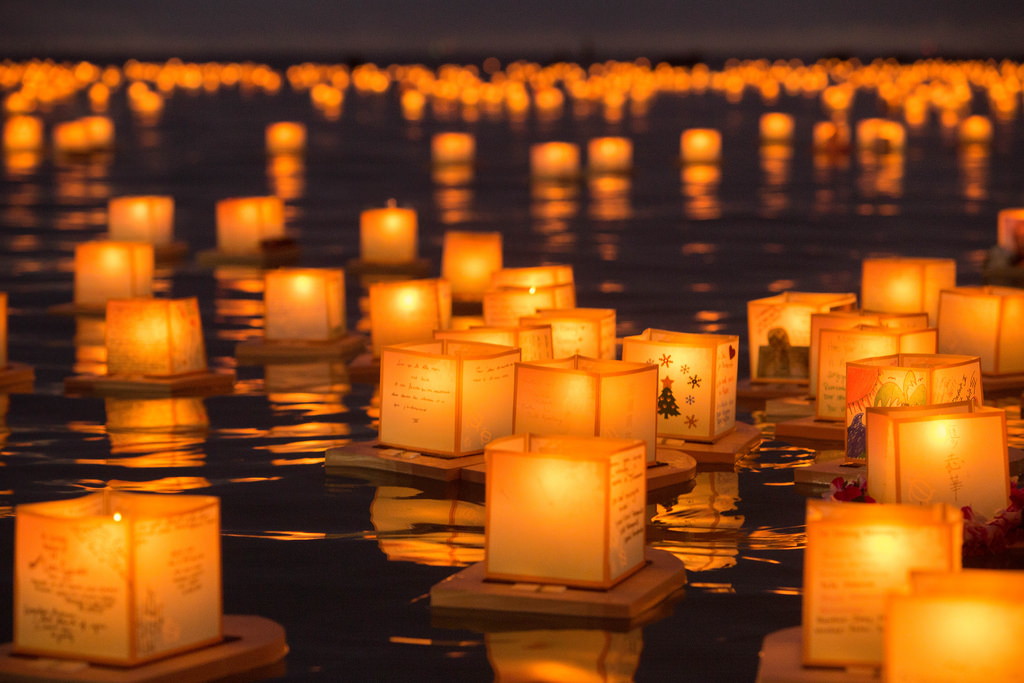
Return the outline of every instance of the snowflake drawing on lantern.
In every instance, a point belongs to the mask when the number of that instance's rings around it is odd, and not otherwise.
[[[659,360],[660,365],[665,367],[669,367],[672,362],[671,356],[667,354],[663,354]]]
[[[700,387],[701,382],[700,378],[696,375],[690,376],[688,381],[691,388],[695,389]]]
[[[686,396],[685,401],[687,405],[693,405],[695,402],[695,397],[691,394]]]
[[[680,370],[681,374],[685,375],[689,373],[690,369],[688,365],[686,364],[685,364],[680,367]]]
[[[691,428],[696,428],[698,424],[698,420],[695,414],[687,415],[685,419],[686,423],[686,427]]]

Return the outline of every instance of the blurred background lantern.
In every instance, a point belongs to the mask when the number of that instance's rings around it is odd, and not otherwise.
[[[416,211],[411,208],[399,207],[393,198],[385,207],[364,210],[360,215],[360,257],[363,263],[381,265],[401,265],[416,262],[418,254],[418,224]]]
[[[861,306],[866,311],[898,313],[928,312],[930,326],[935,326],[938,320],[939,292],[956,286],[956,263],[954,259],[936,258],[893,258],[867,258],[862,261],[861,294]]]
[[[369,294],[371,337],[373,355],[378,358],[384,346],[408,342],[432,340],[434,331],[449,328],[452,315],[452,301],[450,287],[445,279],[417,279],[377,282],[370,285]]]
[[[938,350],[943,353],[975,355],[980,356],[982,372],[987,375],[1004,375],[1024,372],[1024,289],[993,286],[957,287],[942,292],[938,320]]]

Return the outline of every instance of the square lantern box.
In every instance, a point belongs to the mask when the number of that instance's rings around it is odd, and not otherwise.
[[[108,229],[111,240],[147,242],[157,247],[167,248],[172,244],[174,219],[174,200],[172,196],[138,195],[111,198],[108,203]]]
[[[937,326],[939,307],[939,295],[942,290],[956,287],[956,263],[954,259],[931,258],[895,258],[867,258],[862,261],[861,294],[861,307],[869,311],[901,313],[928,312],[930,326]]]
[[[734,335],[692,334],[648,329],[639,335],[624,337],[623,342],[623,360],[657,365],[660,380],[657,389],[657,433],[659,437],[679,438],[692,441],[713,441],[735,430],[736,397],[739,337]]]
[[[281,121],[268,124],[265,129],[265,145],[267,153],[271,155],[300,155],[304,153],[306,147],[307,131],[305,124],[293,121]]]
[[[522,317],[535,315],[539,310],[552,309],[567,309],[575,307],[575,286],[572,282],[552,285],[540,285],[525,287],[517,287],[505,286],[498,289],[492,289],[484,293],[482,303],[484,324],[488,326],[519,326]]]
[[[946,354],[898,354],[848,362],[846,373],[846,458],[848,462],[864,462],[866,457],[866,430],[863,411],[870,407],[922,406],[970,400],[980,407],[983,403],[983,389],[981,379],[980,361],[978,357]]]
[[[76,245],[74,260],[74,286],[73,303],[69,306],[54,307],[55,312],[102,314],[109,299],[152,296],[155,265],[154,248],[150,244],[138,242],[121,242],[98,240]]]
[[[517,435],[492,441],[485,450],[486,476],[485,574],[488,580],[557,584],[575,587],[608,589],[644,567],[645,527],[645,444],[638,439],[559,436]]]
[[[862,359],[904,353],[936,353],[937,331],[933,328],[918,330],[905,330],[866,325],[861,325],[847,329],[822,329],[819,333],[819,352],[815,408],[815,417],[819,420],[844,421],[846,412],[846,363]]]
[[[695,128],[682,131],[680,138],[680,153],[682,163],[687,165],[694,164],[718,164],[721,160],[721,147],[722,143],[721,134],[717,129]]]
[[[970,506],[979,514],[989,517],[1008,505],[1010,488],[1006,423],[1006,411],[997,408],[979,407],[969,400],[921,407],[866,408],[868,492],[880,502],[920,504],[942,502],[958,507]]]
[[[417,263],[418,254],[418,224],[417,213],[414,209],[400,206],[392,199],[385,207],[364,210],[360,215],[360,259],[363,264],[391,266],[399,266]]]
[[[963,519],[959,510],[949,505],[935,504],[926,506],[841,503],[809,500],[807,504],[807,543],[804,562],[802,628],[803,632],[802,662],[805,666],[876,667],[883,662],[883,635],[887,596],[893,592],[906,590],[911,572],[916,570],[955,571],[960,570]]]
[[[503,249],[502,234],[498,232],[445,231],[442,254],[441,276],[450,282],[454,300],[482,301],[485,292],[490,288],[493,275],[502,268],[503,258]]]
[[[939,316],[939,351],[945,353],[976,355],[980,357],[982,372],[986,375],[1007,375],[1024,373],[1024,289],[1007,287],[986,286],[982,287],[957,287],[942,292]]]
[[[522,316],[518,322],[522,325],[550,325],[552,329],[553,355],[557,358],[579,355],[610,360],[614,360],[617,355],[615,336],[616,322],[616,313],[614,309],[591,308],[539,309],[535,314]]]
[[[532,177],[539,180],[556,181],[570,181],[576,179],[580,174],[580,149],[577,144],[566,142],[534,143],[530,149],[530,172]]]
[[[782,112],[767,112],[762,114],[759,120],[760,145],[791,145],[795,124],[793,116]]]
[[[476,148],[475,136],[471,133],[459,132],[441,132],[433,135],[431,139],[431,161],[436,166],[470,166],[475,162]]]
[[[14,115],[5,120],[3,128],[3,150],[8,153],[40,151],[44,145],[44,127],[42,119],[36,116],[28,115]]]
[[[1024,571],[967,569],[959,572],[916,572],[911,575],[909,593],[891,595],[886,613],[884,680],[918,683],[974,681],[1007,682],[1020,680],[1019,636],[1024,630]]]
[[[593,138],[588,141],[587,150],[587,163],[589,172],[593,174],[627,174],[631,172],[633,167],[633,143],[629,138],[609,136]]]
[[[219,200],[216,204],[217,251],[227,256],[259,256],[270,244],[286,240],[284,202],[277,196],[255,196],[232,198]]]
[[[222,615],[219,499],[211,496],[137,494],[109,490],[74,499],[18,505],[15,513],[14,650],[19,653],[72,659],[122,666],[132,666],[214,643],[222,640]]]
[[[450,328],[452,313],[452,302],[450,284],[445,279],[420,279],[414,280],[389,281],[373,283],[369,288],[370,321],[373,356],[379,357],[384,346],[409,342],[433,340],[434,330]]]
[[[550,360],[554,357],[551,325],[522,325],[514,327],[498,327],[472,326],[465,329],[438,330],[433,333],[435,339],[481,342],[519,348],[521,352],[521,361],[526,362]]]
[[[774,296],[748,301],[747,308],[751,382],[788,382],[805,383],[809,381],[810,368],[809,357],[811,342],[811,314],[850,310],[856,306],[856,295],[852,293],[784,292]]]
[[[575,356],[548,361],[522,362],[515,367],[514,433],[561,434],[577,436],[601,436],[641,439],[647,447],[646,462],[654,464],[656,444],[657,367],[644,363],[613,360],[603,360]]]
[[[489,344],[442,340],[386,346],[382,349],[380,378],[381,396],[379,440],[382,445],[406,449],[448,457],[456,457],[478,453],[493,439],[513,433],[513,400],[515,388],[515,365],[520,359],[519,349]]]

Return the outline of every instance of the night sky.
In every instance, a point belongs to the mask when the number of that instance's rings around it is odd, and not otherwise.
[[[520,0],[513,2],[490,2],[483,0],[189,0],[0,0],[0,56],[229,56],[237,59],[264,56],[379,57],[392,55],[442,58],[478,54],[615,58],[697,55],[712,57],[815,57],[839,54],[862,56],[986,56],[1020,58],[1024,53],[1024,7],[1019,0],[933,0],[926,2],[907,0],[630,0]]]

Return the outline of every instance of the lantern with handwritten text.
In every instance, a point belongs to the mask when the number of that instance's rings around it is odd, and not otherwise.
[[[809,375],[809,354],[811,343],[811,314],[847,310],[856,306],[856,295],[852,293],[817,293],[792,291],[747,302],[750,372],[751,382],[807,382]]]
[[[152,294],[154,266],[154,248],[148,243],[98,240],[76,244],[74,262],[74,304],[79,307],[103,309],[110,298],[145,297]]]
[[[73,499],[17,505],[15,519],[14,648],[17,653],[82,660],[96,663],[132,666],[221,641],[222,633],[221,569],[219,500],[212,496],[139,494],[108,490]]]
[[[599,308],[540,309],[535,314],[520,317],[520,324],[527,325],[547,324],[552,326],[553,354],[557,359],[577,354],[595,358],[616,359],[615,326],[615,310]]]
[[[721,159],[721,133],[716,129],[695,128],[683,131],[680,138],[680,149],[681,159],[684,164],[718,164]]]
[[[437,166],[470,166],[475,162],[476,146],[475,138],[472,133],[456,132],[441,132],[433,135],[431,139],[431,155],[432,163]]]
[[[493,275],[502,268],[503,258],[503,249],[502,234],[498,232],[445,231],[442,253],[441,276],[450,282],[453,298],[458,300],[481,301],[486,291],[490,288]]]
[[[491,442],[485,450],[486,472],[485,575],[488,579],[608,589],[644,566],[645,525],[644,510],[646,496],[644,442],[634,439],[519,434]]]
[[[609,137],[593,138],[587,142],[587,160],[588,170],[594,174],[622,174],[629,173],[633,166],[633,144],[630,139],[623,137]]]
[[[340,338],[345,335],[345,293],[344,270],[336,268],[282,268],[268,271],[264,274],[264,333],[266,341],[281,340],[324,341]]]
[[[108,375],[167,377],[208,371],[198,305],[195,297],[176,299],[137,298],[108,300],[106,310],[106,342]]]
[[[364,210],[360,215],[360,257],[364,263],[384,265],[396,265],[413,263],[417,258],[418,250],[418,225],[417,214],[414,209],[400,206],[391,199],[385,207]]]
[[[438,330],[434,332],[434,338],[464,341],[471,341],[509,346],[519,348],[522,353],[521,360],[525,362],[540,360],[548,360],[553,358],[552,330],[550,325],[542,324],[538,325],[524,325],[505,327],[471,326],[464,329]]]
[[[861,296],[861,307],[867,311],[911,313],[924,311],[928,313],[930,325],[936,326],[938,318],[939,296],[941,290],[956,287],[956,263],[954,259],[934,258],[893,258],[867,258],[862,261]]]
[[[1008,454],[1005,410],[980,406],[968,400],[937,405],[866,409],[868,489],[873,497],[882,502],[917,503],[945,502],[958,507],[971,506],[979,515],[990,516],[1009,504]]]
[[[108,229],[111,240],[148,242],[152,244],[161,246],[170,244],[173,238],[174,200],[171,196],[137,195],[111,198],[108,203]]]
[[[530,172],[532,177],[539,180],[552,181],[565,181],[572,180],[579,176],[580,170],[580,150],[578,144],[567,142],[547,142],[533,144],[530,149]]]
[[[941,295],[939,318],[939,350],[944,353],[978,355],[981,359],[982,372],[987,375],[1015,374],[1024,372],[1024,289],[1010,287],[984,286],[980,287],[959,287],[943,291]]]
[[[492,439],[513,433],[512,406],[515,384],[514,366],[520,360],[520,351],[514,348],[483,343],[439,340],[420,343],[397,344],[384,347],[381,353],[381,405],[379,439],[380,444],[450,457],[479,453]]]
[[[602,360],[577,356],[546,361],[522,362],[516,366],[514,429],[515,433],[559,434],[640,438],[647,447],[647,461],[654,463],[656,443],[657,367],[646,363],[612,360]]]
[[[286,238],[284,203],[278,196],[255,196],[223,199],[216,203],[217,250],[225,255],[240,256],[250,256],[260,254],[266,244]]]
[[[623,339],[622,360],[657,365],[660,382],[657,389],[657,434],[661,437],[680,438],[695,441],[714,441],[735,429],[736,396],[739,337],[734,335],[692,334],[647,328],[641,335],[628,336]]]
[[[307,135],[306,126],[300,122],[290,121],[281,121],[268,124],[265,130],[265,144],[267,153],[273,155],[291,155],[302,154],[305,150]]]
[[[963,521],[959,509],[941,503],[921,506],[885,504],[859,504],[808,500],[806,521],[807,537],[804,565],[803,594],[803,665],[808,666],[879,666],[883,659],[883,634],[887,596],[894,592],[906,590],[911,572],[917,570],[956,571],[960,570]]]
[[[419,279],[409,280],[374,282],[369,289],[372,354],[379,357],[383,346],[401,343],[432,340],[434,330],[449,328],[452,316],[452,301],[450,287],[445,279]]]

